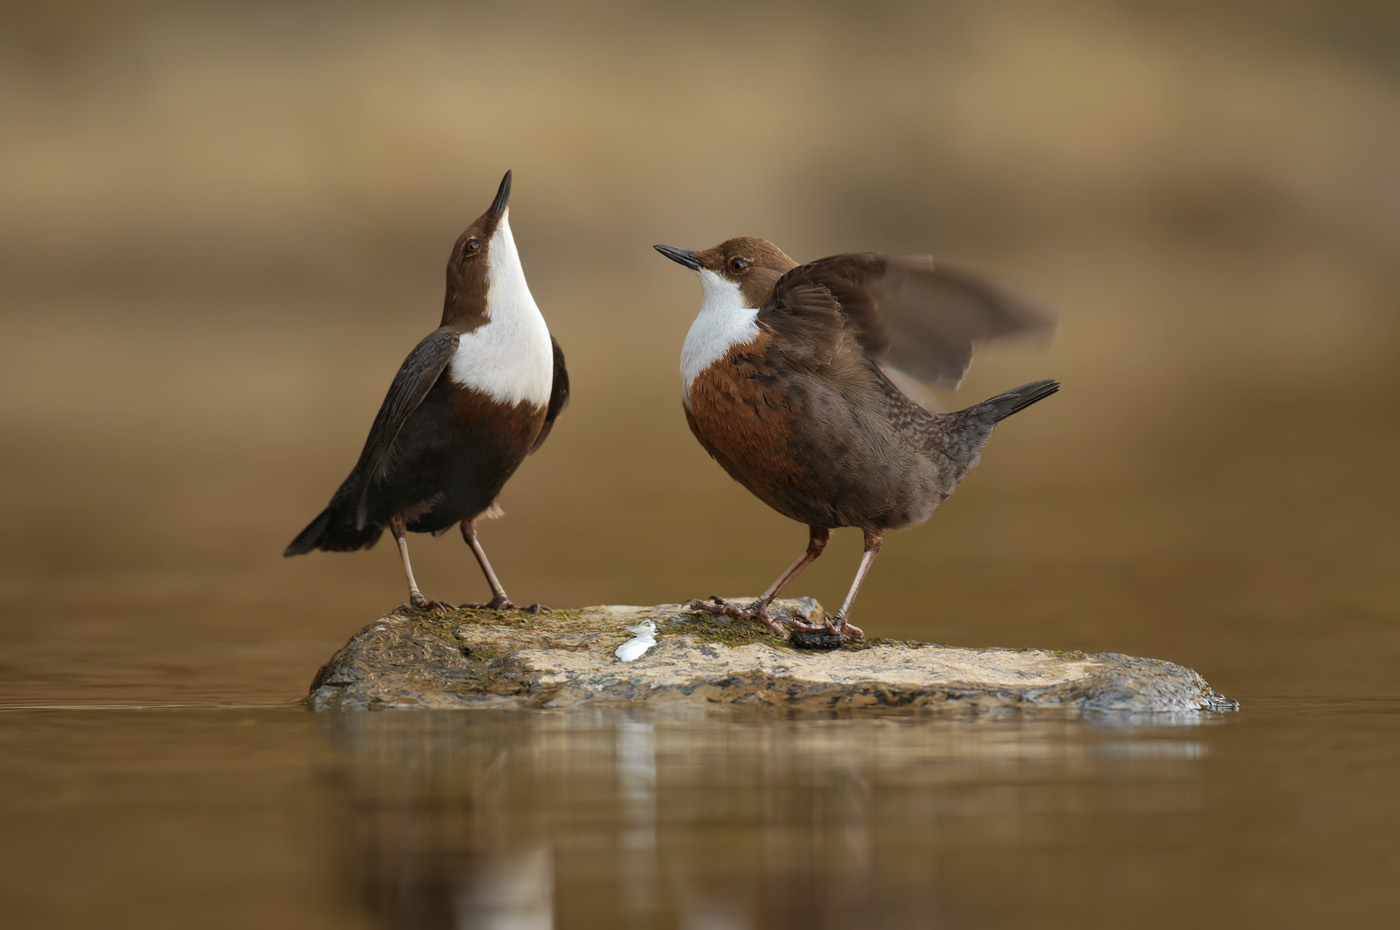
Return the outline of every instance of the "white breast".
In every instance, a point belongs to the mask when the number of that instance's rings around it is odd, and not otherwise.
[[[515,404],[526,401],[538,406],[546,406],[551,393],[553,374],[553,350],[548,328],[529,290],[509,226],[508,212],[502,218],[489,244],[488,261],[487,321],[476,329],[459,337],[459,346],[449,365],[449,377],[458,384],[485,393],[500,403]]]
[[[709,270],[701,269],[699,273],[704,293],[702,306],[686,337],[681,354],[681,371],[683,382],[683,397],[688,404],[690,386],[700,373],[727,354],[732,347],[753,341],[760,334],[756,321],[757,309],[743,306],[745,302],[738,285]]]

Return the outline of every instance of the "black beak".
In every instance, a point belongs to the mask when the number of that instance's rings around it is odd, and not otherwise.
[[[493,202],[486,214],[494,220],[498,220],[503,215],[507,208],[510,194],[512,174],[508,169],[503,179]]]
[[[655,250],[674,261],[688,268],[699,271],[700,266],[695,251],[676,248],[664,245],[654,245]]]

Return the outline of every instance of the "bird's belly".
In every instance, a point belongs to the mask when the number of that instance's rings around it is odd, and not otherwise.
[[[404,425],[390,452],[395,464],[390,479],[374,489],[372,509],[378,514],[402,513],[410,529],[419,532],[437,531],[486,511],[527,454],[544,421],[545,407],[525,401],[513,404],[501,404],[482,392],[465,389],[441,379]]]
[[[778,512],[806,524],[829,527],[852,526],[886,529],[923,522],[943,498],[939,467],[913,438],[900,435],[887,421],[864,410],[838,389],[815,378],[777,369],[766,372],[760,362],[752,372],[742,363],[736,366],[718,363],[700,373],[692,382],[686,398],[687,421],[700,443],[733,478]]]

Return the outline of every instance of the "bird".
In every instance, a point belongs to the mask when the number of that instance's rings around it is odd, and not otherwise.
[[[683,410],[694,437],[728,474],[774,510],[809,527],[809,546],[753,603],[743,604],[718,598],[688,600],[688,607],[758,622],[780,638],[806,637],[808,645],[833,645],[864,637],[864,631],[850,622],[851,607],[888,531],[923,524],[976,463],[996,423],[1058,391],[1057,380],[1036,380],[954,413],[933,412],[910,398],[894,383],[899,374],[945,386],[957,386],[969,365],[974,343],[995,337],[1054,329],[1052,314],[1006,286],[926,257],[847,252],[800,265],[770,241],[742,235],[701,251],[654,245],[664,256],[698,273],[703,292],[701,308],[686,336],[681,354]],[[853,582],[838,612],[819,623],[791,617],[785,630],[768,612],[771,604],[800,571],[821,555],[834,528],[862,529],[865,548]]]
[[[453,604],[426,598],[415,582],[405,532],[440,534],[458,524],[493,593],[489,602],[462,606],[516,609],[493,570],[476,532],[479,518],[500,515],[495,500],[524,459],[542,445],[569,398],[569,382],[563,352],[550,332],[528,286],[508,219],[512,174],[507,171],[489,208],[456,239],[447,264],[445,297],[440,325],[419,342],[401,365],[375,418],[357,462],[324,509],[284,550],[287,557],[319,550],[337,552],[372,548],[387,527],[394,536],[410,593],[409,606],[422,609],[452,610]]]

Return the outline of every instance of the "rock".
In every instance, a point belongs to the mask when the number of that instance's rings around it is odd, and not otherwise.
[[[909,709],[979,710],[1048,707],[1135,713],[1175,713],[1233,709],[1236,705],[1213,691],[1197,672],[1168,662],[1109,653],[1097,654],[1024,649],[950,647],[877,639],[828,651],[796,649],[743,622],[688,611],[676,604],[650,607],[607,606],[542,613],[461,610],[445,613],[410,610],[384,617],[355,634],[316,675],[308,700],[311,709],[456,708],[564,708],[582,705],[734,705],[851,712]],[[631,626],[654,621],[656,644],[632,661],[623,662],[614,652],[635,636]],[[789,611],[812,620],[824,615],[814,600],[777,601],[774,614]]]

